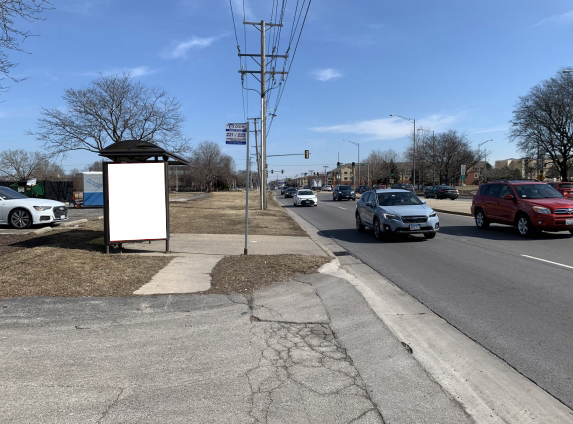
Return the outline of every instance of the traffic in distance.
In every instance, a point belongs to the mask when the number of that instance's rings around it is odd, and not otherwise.
[[[514,226],[522,237],[530,237],[542,231],[553,232],[569,232],[573,236],[573,183],[547,183],[535,180],[503,180],[486,182],[480,185],[472,199],[471,212],[478,229],[487,229],[492,223]],[[407,184],[396,184],[389,188],[373,189],[367,186],[359,186],[355,189],[349,185],[324,186],[326,192],[332,192],[332,201],[350,200],[357,201],[355,216],[355,225],[358,232],[370,227],[378,240],[394,235],[423,234],[426,239],[434,238],[439,229],[439,220],[435,211],[416,195],[412,186]],[[318,199],[310,186],[296,187],[282,186],[281,191],[285,198],[292,197],[294,206],[306,204],[314,206],[318,205]],[[454,187],[445,185],[427,186],[424,190],[424,198],[446,199],[457,200],[460,192]]]

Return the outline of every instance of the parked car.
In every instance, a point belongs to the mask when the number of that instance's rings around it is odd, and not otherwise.
[[[368,185],[359,185],[355,190],[356,193],[363,193],[371,189]]]
[[[355,212],[356,228],[360,232],[367,228],[372,228],[376,238],[380,240],[390,235],[423,234],[426,239],[433,239],[439,229],[439,219],[435,211],[413,193],[407,190],[391,189],[366,191],[357,203]]]
[[[323,186],[321,191],[326,191],[330,192],[332,191],[332,187],[330,185],[327,185]]]
[[[573,198],[573,183],[571,182],[551,182],[547,184],[549,184],[561,193],[562,193],[564,197],[568,197]]]
[[[68,210],[67,206],[60,202],[48,199],[30,198],[7,187],[0,186],[0,224],[7,224],[16,229],[24,229],[36,224],[50,224],[68,219]]]
[[[293,205],[296,206],[306,205],[313,206],[317,206],[318,202],[316,194],[312,190],[308,189],[304,189],[302,190],[298,190],[295,195],[293,199]]]
[[[294,197],[298,189],[295,187],[290,187],[285,190],[284,195],[285,198],[290,198]]]
[[[442,185],[435,186],[429,187],[424,190],[424,197],[428,198],[432,197],[438,199],[443,199],[448,198],[455,201],[459,196],[459,191],[455,187]]]
[[[333,201],[345,199],[354,201],[356,200],[356,196],[355,192],[350,185],[336,185],[333,191]]]
[[[487,229],[491,223],[497,223],[515,226],[521,236],[528,237],[539,231],[547,231],[551,232],[568,231],[573,235],[573,199],[566,198],[554,188],[548,184],[539,181],[515,180],[507,180],[505,181],[494,181],[482,184],[473,198],[471,208],[472,214],[475,218],[476,226],[480,229]]]

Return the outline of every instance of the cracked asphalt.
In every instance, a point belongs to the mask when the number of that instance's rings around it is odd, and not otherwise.
[[[249,297],[237,295],[190,295],[113,298],[27,298],[0,300],[0,400],[0,423],[368,423],[471,423],[459,404],[448,396],[383,324],[346,280],[323,274],[314,274],[274,285]]]

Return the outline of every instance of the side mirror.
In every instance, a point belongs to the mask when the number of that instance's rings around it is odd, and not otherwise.
[[[423,204],[426,204],[426,200],[424,199],[420,199]]]
[[[372,202],[367,202],[366,201],[365,206],[367,206],[371,207],[372,206]]]
[[[513,200],[511,201],[515,200],[515,197],[510,193],[506,193],[503,198],[505,200]]]

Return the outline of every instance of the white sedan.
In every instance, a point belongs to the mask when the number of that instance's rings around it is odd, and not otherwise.
[[[324,191],[330,191],[328,192],[332,191],[332,187],[329,185],[325,185],[327,186],[323,186],[321,190]]]
[[[7,187],[0,186],[0,224],[8,224],[14,228],[19,229],[29,228],[32,224],[49,224],[68,219],[68,208],[63,203],[48,199],[30,198]]]
[[[316,194],[312,190],[308,189],[297,190],[297,191],[293,199],[293,205],[295,206],[308,205],[313,206],[317,206],[318,202]]]

